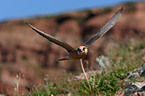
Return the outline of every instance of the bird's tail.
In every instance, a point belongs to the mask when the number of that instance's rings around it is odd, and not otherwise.
[[[68,60],[70,59],[64,58],[57,60],[58,61]]]
[[[57,61],[57,62],[65,60],[69,60],[69,56],[68,55],[63,58],[58,60]]]

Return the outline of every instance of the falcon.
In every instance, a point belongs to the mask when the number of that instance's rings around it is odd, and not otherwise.
[[[50,41],[51,42],[52,42],[64,48],[68,51],[69,54],[63,58],[58,60],[58,61],[67,60],[80,60],[81,66],[85,77],[89,86],[89,87],[91,91],[91,86],[89,82],[89,80],[86,73],[85,72],[82,61],[83,58],[87,55],[89,46],[93,43],[99,38],[104,35],[107,31],[113,27],[120,17],[123,11],[123,7],[119,9],[116,13],[102,28],[93,36],[89,39],[83,44],[77,48],[76,49],[70,45],[65,42],[58,39],[50,35],[43,32],[44,31],[38,30],[38,29],[34,27],[30,24],[26,22],[26,24],[39,34]]]
[[[26,24],[39,34],[50,41],[51,42],[52,42],[64,48],[68,51],[69,54],[63,58],[58,60],[58,61],[67,60],[73,60],[82,59],[87,55],[89,46],[93,43],[99,38],[105,34],[109,29],[113,27],[120,17],[123,11],[123,7],[119,9],[116,13],[103,27],[93,36],[89,39],[83,44],[77,48],[75,48],[65,42],[58,39],[50,35],[43,32],[44,31],[39,30],[30,24],[26,22]]]

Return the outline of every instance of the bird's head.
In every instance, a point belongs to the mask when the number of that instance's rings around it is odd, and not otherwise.
[[[86,55],[88,51],[87,47],[85,46],[79,46],[77,49],[77,53],[80,55],[85,54]]]

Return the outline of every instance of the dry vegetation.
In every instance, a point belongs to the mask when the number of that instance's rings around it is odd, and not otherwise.
[[[85,80],[80,80],[71,82],[67,82],[75,75],[78,75],[81,71],[79,61],[67,61],[61,62],[57,64],[55,61],[60,58],[66,55],[67,53],[64,49],[56,45],[49,42],[37,34],[26,25],[23,20],[14,20],[2,22],[0,24],[0,94],[17,94],[17,90],[14,89],[17,80],[16,75],[20,73],[22,74],[19,85],[20,89],[19,94],[28,94],[33,95],[44,94],[65,95],[71,92],[74,96],[78,95],[99,94],[109,94],[113,95],[122,93],[127,83],[128,82],[124,82],[127,73],[138,67],[144,63],[145,59],[144,55],[145,51],[145,39],[143,39],[145,36],[145,2],[140,3],[132,3],[124,4],[124,10],[123,14],[115,26],[104,36],[98,40],[90,47],[88,56],[84,60],[88,60],[89,70],[92,70],[95,62],[95,58],[100,55],[104,55],[110,58],[113,65],[110,69],[104,71],[104,73],[93,76],[90,78],[90,82],[93,89],[94,90],[90,91]],[[28,19],[26,20],[36,27],[70,44],[75,47],[80,45],[99,30],[113,15],[122,5],[120,5],[113,8],[98,9],[94,9],[86,11],[68,13],[57,16],[39,17]]]

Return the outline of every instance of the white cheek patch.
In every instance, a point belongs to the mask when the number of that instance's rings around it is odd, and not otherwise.
[[[85,49],[85,53],[89,52],[87,51],[89,50]]]

